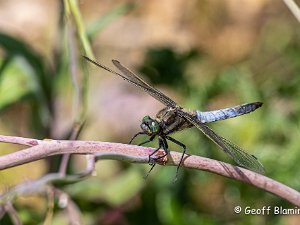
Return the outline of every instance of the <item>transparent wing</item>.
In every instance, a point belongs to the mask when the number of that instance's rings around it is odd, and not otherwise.
[[[178,114],[185,118],[191,123],[204,133],[204,134],[214,142],[226,153],[239,165],[243,167],[259,173],[263,174],[265,170],[263,166],[254,155],[251,155],[242,150],[241,148],[223,137],[222,137],[217,134],[211,129],[210,128],[199,121],[192,115],[189,114],[185,112],[179,111]]]
[[[175,108],[177,105],[174,101],[164,94],[158,90],[154,88],[148,84],[143,80],[120,63],[120,62],[116,60],[112,60],[113,64],[120,70],[122,74],[118,73],[103,65],[91,59],[86,56],[83,56],[84,58],[95,65],[112,73],[121,77],[125,80],[135,85],[143,90],[159,101],[163,103],[164,105]]]

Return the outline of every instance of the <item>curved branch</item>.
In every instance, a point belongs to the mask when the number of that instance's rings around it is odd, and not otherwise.
[[[107,159],[114,159],[132,162],[135,163],[148,163],[148,155],[155,149],[138,146],[114,143],[91,141],[75,141],[53,140],[36,140],[37,145],[31,147],[23,150],[5,155],[0,157],[0,169],[5,169],[45,158],[49,156],[68,153],[73,154],[94,154],[96,158]],[[283,184],[265,176],[248,170],[219,161],[194,155],[186,155],[182,163],[182,167],[207,171],[247,183],[269,192],[284,199],[297,206],[300,206],[300,193],[297,191]],[[170,152],[170,155],[167,160],[163,160],[158,164],[175,166],[179,164],[182,153],[178,152]],[[7,142],[12,139],[12,137],[0,136],[0,141]],[[13,137],[14,143],[18,142],[18,137]],[[163,152],[158,152],[158,154],[163,154]]]

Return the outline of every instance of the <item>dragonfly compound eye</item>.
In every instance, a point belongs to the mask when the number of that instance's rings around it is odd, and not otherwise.
[[[152,120],[149,125],[148,125],[152,132],[153,133],[158,133],[160,129],[160,126],[158,122],[154,120]]]
[[[160,128],[160,127],[157,121],[153,119],[149,116],[145,116],[142,121],[141,128],[141,129],[149,135],[155,134],[159,132]]]
[[[145,123],[142,123],[141,125],[141,129],[148,135],[152,135],[152,131],[149,126]]]

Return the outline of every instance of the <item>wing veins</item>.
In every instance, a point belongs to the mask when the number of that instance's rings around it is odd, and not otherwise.
[[[119,76],[130,83],[131,83],[140,88],[162,103],[167,106],[172,107],[176,107],[176,103],[174,101],[158,90],[154,88],[148,84],[135,74],[125,67],[118,61],[116,60],[112,60],[113,64],[119,69],[122,74],[119,73],[85,56],[83,56],[85,59],[97,66],[109,72]]]
[[[188,114],[188,113],[181,111],[178,114],[186,119],[195,126],[201,131],[210,139],[216,144],[227,154],[239,165],[241,166],[262,174],[264,173],[264,168],[260,162],[258,161],[256,157],[247,153],[238,146],[234,144],[228,140],[214,132],[213,130],[204,124],[197,120],[193,118],[193,116]]]
[[[118,61],[116,60],[112,60],[113,64],[121,71],[123,75],[127,77],[128,79],[133,81],[134,80],[137,85],[145,89],[149,94],[165,104],[167,106],[176,107],[177,104],[171,99],[160,91],[156,89],[148,84],[141,78],[127,68]]]

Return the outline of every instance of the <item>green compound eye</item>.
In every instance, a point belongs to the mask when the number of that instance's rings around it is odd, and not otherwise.
[[[142,130],[146,132],[146,133],[150,135],[157,134],[160,130],[160,126],[158,122],[150,117],[151,116],[146,116],[144,117],[143,117],[141,126]]]
[[[150,116],[146,115],[148,116],[144,116],[142,120],[143,123],[147,123],[147,122],[152,120]]]

